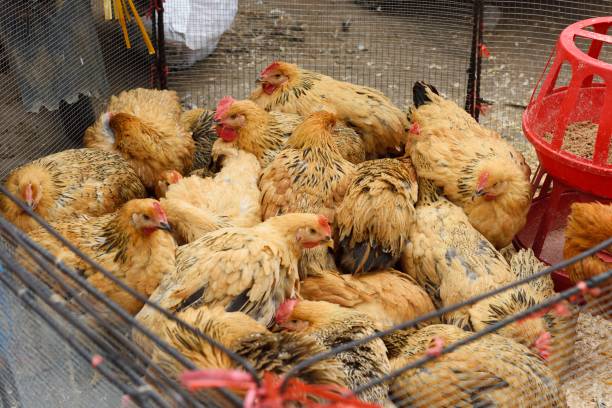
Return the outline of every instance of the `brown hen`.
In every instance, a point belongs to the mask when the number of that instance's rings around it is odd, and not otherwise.
[[[565,241],[563,253],[565,259],[576,256],[582,252],[591,248],[612,237],[612,204],[604,204],[597,202],[590,203],[573,203],[565,232]],[[612,244],[611,246],[572,265],[566,268],[570,278],[575,283],[587,279],[612,269]]]
[[[507,338],[494,334],[490,334],[486,336],[462,346],[457,350],[441,356],[417,368],[409,370],[394,378],[390,386],[390,396],[397,407],[441,408],[446,407],[535,407],[558,408],[566,406],[564,395],[558,382],[551,371],[545,366],[539,358],[525,347]],[[397,370],[424,356],[435,347],[448,346],[471,335],[455,326],[445,325],[432,325],[417,331],[407,332],[403,349],[399,356],[391,361],[392,370]]]
[[[516,274],[512,272],[504,257],[472,226],[462,209],[440,196],[433,182],[425,179],[419,179],[419,200],[416,207],[415,224],[401,258],[402,269],[426,289],[437,307],[448,306],[467,300],[480,294],[510,283],[516,280]],[[443,315],[443,322],[456,325],[467,330],[480,330],[534,305],[538,298],[531,287],[524,285],[487,298],[475,304]],[[539,351],[546,353],[545,344],[536,342],[541,336],[546,336],[547,328],[544,319],[538,318],[510,324],[499,332],[527,346],[542,346]]]
[[[150,299],[165,308],[175,313],[202,305],[213,307],[222,306],[227,312],[242,311],[264,325],[271,324],[277,308],[286,299],[296,297],[299,287],[297,264],[304,248],[310,248],[331,242],[330,225],[325,217],[312,214],[289,214],[272,218],[251,228],[223,228],[207,234],[188,244],[181,246],[177,251],[176,272],[165,279]],[[136,318],[157,332],[160,327],[158,314],[146,305]]]
[[[283,329],[314,337],[318,343],[327,349],[332,348],[341,344],[372,335],[375,331],[374,324],[368,316],[358,311],[323,301],[291,300],[283,303],[276,316],[276,322]],[[336,354],[334,357],[342,366],[350,389],[354,389],[371,381],[383,376],[389,372],[389,364],[386,347],[381,339],[374,339],[364,344]],[[384,383],[370,388],[356,396],[364,401],[388,405],[388,385]]]
[[[452,101],[448,101],[437,95],[435,89],[418,81],[414,87],[414,99],[415,105],[411,113],[413,125],[406,148],[414,163],[417,173],[421,177],[433,180],[438,187],[442,188],[446,197],[465,211],[469,218],[471,224],[499,249],[508,245],[514,236],[525,225],[527,212],[531,201],[528,166],[526,168],[524,158],[512,146],[498,135],[482,127],[463,110]]]
[[[343,159],[333,142],[332,129],[335,124],[335,117],[332,113],[321,111],[313,114],[297,127],[287,142],[286,146],[262,172],[259,183],[262,195],[261,207],[263,219],[292,212],[320,213],[325,215],[330,221],[334,220],[336,207],[343,199],[355,169],[351,163]],[[325,248],[313,248],[304,252],[299,266],[301,278],[318,273],[324,269],[335,269],[333,257]]]
[[[391,269],[374,272],[360,276],[341,274],[333,270],[324,271],[317,276],[307,278],[300,284],[300,296],[306,300],[330,302],[359,311],[369,316],[377,330],[384,330],[403,322],[425,314],[434,310],[434,306],[428,294],[409,276]]]
[[[98,216],[115,211],[119,206],[132,199],[146,197],[145,188],[135,173],[123,158],[117,154],[91,149],[67,150],[37,159],[13,170],[4,181],[4,185],[10,193],[21,199],[35,212],[48,221],[56,222],[63,218],[80,214]],[[0,194],[0,211],[4,217],[26,232],[39,225],[7,197]]]
[[[296,333],[283,332],[271,333],[267,328],[241,312],[226,312],[221,308],[200,308],[182,311],[177,316],[243,358],[261,375],[266,371],[280,376],[285,374],[296,365],[310,357],[326,350],[315,339]],[[206,340],[174,322],[168,322],[162,333],[162,339],[194,363],[198,369],[224,369],[228,370],[243,369],[240,364]],[[346,387],[345,375],[340,364],[335,359],[331,358],[310,365],[297,373],[297,378],[309,384],[325,384]],[[165,352],[155,347],[152,357],[153,361],[174,378],[179,379],[184,370],[183,366]]]
[[[278,112],[267,112],[250,100],[237,101],[227,96],[220,100],[216,110],[215,118],[218,124],[216,128],[221,139],[255,155],[258,159],[262,167],[266,167],[285,146],[289,137],[295,129],[304,119],[300,115]],[[354,163],[365,161],[365,153],[362,141],[355,131],[339,123],[333,128],[334,143],[344,158]]]
[[[250,99],[268,111],[278,111],[306,116],[324,106],[336,113],[339,120],[356,130],[364,142],[367,159],[386,157],[390,154],[398,155],[403,151],[408,126],[406,115],[398,108],[381,92],[375,89],[336,80],[328,76],[302,69],[296,65],[276,60],[261,72],[258,79],[261,85],[251,93]]]
[[[184,128],[180,122],[181,108],[178,96],[174,91],[144,89],[139,88],[122,92],[116,96],[112,96],[107,109],[91,127],[86,130],[84,137],[84,146],[120,153],[130,163],[147,188],[153,189],[159,175],[166,170],[176,170],[182,174],[191,170],[195,148],[191,133]]]
[[[335,253],[337,266],[345,273],[358,274],[393,267],[398,260],[406,243],[414,221],[414,205],[417,199],[417,186],[415,172],[409,157],[395,159],[384,159],[367,161],[357,166],[355,175],[340,206],[336,210],[336,246]]]
[[[170,227],[165,214],[158,201],[150,199],[139,199],[127,202],[117,212],[97,217],[82,216],[51,224],[51,226],[88,256],[141,294],[148,297],[157,287],[163,276],[175,271],[175,242],[168,231]],[[142,308],[142,303],[130,295],[65,247],[45,230],[38,228],[29,232],[30,237],[48,250],[61,261],[83,273],[89,282],[131,314],[135,314]]]

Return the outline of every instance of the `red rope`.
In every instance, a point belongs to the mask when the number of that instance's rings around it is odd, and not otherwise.
[[[307,384],[295,378],[289,379],[285,391],[281,392],[280,387],[282,382],[280,377],[268,372],[264,373],[261,385],[257,386],[250,374],[239,370],[209,369],[188,371],[181,375],[181,383],[191,392],[204,388],[215,388],[224,387],[230,389],[246,391],[243,408],[283,408],[289,402],[300,403],[313,408],[325,407],[346,408],[375,408],[379,405],[364,402],[358,399],[346,389],[338,386],[330,385],[321,385]],[[317,403],[313,397],[326,400],[326,403]]]

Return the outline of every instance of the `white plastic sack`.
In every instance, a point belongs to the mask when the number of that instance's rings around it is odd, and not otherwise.
[[[165,0],[164,5],[164,28],[167,63],[172,68],[187,68],[196,62],[205,58],[214,51],[221,36],[231,25],[237,12],[238,0]],[[151,22],[148,18],[145,23],[150,30]]]

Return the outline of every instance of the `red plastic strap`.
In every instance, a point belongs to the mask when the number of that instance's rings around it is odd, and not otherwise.
[[[250,374],[239,370],[210,369],[184,372],[181,376],[181,382],[188,390],[193,391],[204,388],[215,388],[222,387],[247,391],[243,404],[243,408],[282,408],[290,401],[304,404],[306,406],[315,408],[322,407],[351,408],[374,408],[379,406],[360,401],[346,389],[338,386],[330,385],[319,385],[307,384],[295,378],[290,379],[284,392],[280,391],[281,378],[269,372],[265,372],[260,387],[256,384]],[[312,399],[313,395],[329,401],[324,404],[315,403]]]

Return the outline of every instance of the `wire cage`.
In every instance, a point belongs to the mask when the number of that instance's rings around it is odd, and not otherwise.
[[[612,1],[421,0],[319,0],[147,1],[134,2],[158,51],[150,56],[136,23],[129,22],[127,29],[132,48],[126,48],[119,23],[109,17],[109,1],[59,0],[51,2],[18,1],[6,6],[0,18],[0,73],[4,85],[0,91],[4,105],[0,122],[0,178],[19,165],[51,153],[80,146],[83,132],[104,109],[110,95],[135,87],[166,87],[178,92],[185,106],[213,107],[225,94],[244,99],[252,91],[257,73],[271,61],[279,58],[342,80],[380,89],[405,111],[412,103],[412,83],[421,80],[434,84],[446,96],[464,106],[486,126],[499,131],[523,152],[534,170],[538,161],[521,132],[521,115],[561,30],[577,20],[612,14]],[[245,392],[203,390],[194,395],[131,341],[132,332],[145,337],[186,372],[197,366],[98,292],[75,271],[63,265],[4,218],[0,218],[0,399],[2,407],[116,407],[120,402],[126,406],[240,406]],[[567,326],[558,328],[561,345],[567,344],[567,356],[551,364],[564,399],[570,407],[612,406],[608,375],[611,367],[609,340],[612,328],[605,316],[611,304],[609,291],[594,301],[578,303]],[[441,391],[455,383],[424,382],[416,394],[409,379],[443,361],[447,352],[458,356],[462,346],[477,344],[479,338],[541,310],[553,309],[555,304],[587,289],[575,287],[477,333],[471,333],[433,353],[419,353],[354,390],[358,396],[381,383],[391,388],[386,406],[494,406],[480,395],[507,386],[502,379],[487,386],[483,378],[462,391],[471,396],[463,405]],[[401,330],[414,328],[448,310],[440,310],[367,338],[342,344],[327,353],[304,360],[289,371],[293,375],[316,362]],[[503,394],[504,406],[564,406],[565,402],[552,402],[529,388],[519,395]],[[254,374],[253,366],[226,348],[234,366]],[[610,279],[611,271],[585,282],[590,289]],[[191,333],[215,344],[207,334],[180,322]],[[612,62],[612,48],[603,49],[601,60]],[[543,277],[566,265],[557,265],[539,272]],[[582,256],[587,256],[611,245],[609,240]],[[159,310],[169,320],[178,320],[170,313]],[[494,294],[484,293],[470,304]]]

